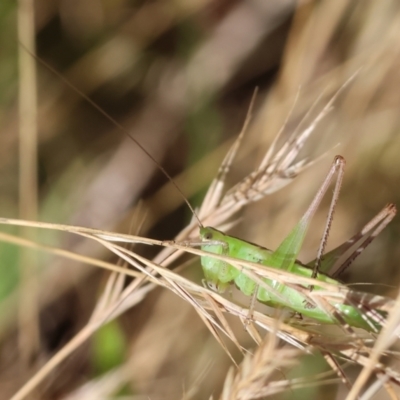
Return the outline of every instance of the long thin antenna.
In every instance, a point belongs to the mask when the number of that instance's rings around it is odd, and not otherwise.
[[[182,191],[171,176],[165,169],[144,146],[136,139],[130,134],[129,130],[122,125],[115,119],[108,114],[87,95],[72,84],[59,72],[57,70],[42,59],[37,56],[28,49],[20,42],[20,46],[28,53],[59,78],[70,88],[76,93],[78,94],[108,120],[123,132],[157,165],[160,170],[170,182],[171,182],[187,205],[197,221],[201,228],[203,226],[199,218],[194,209]]]

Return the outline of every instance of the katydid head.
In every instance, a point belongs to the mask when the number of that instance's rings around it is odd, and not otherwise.
[[[223,293],[230,284],[232,278],[228,272],[232,267],[224,261],[215,258],[211,256],[201,256],[201,263],[205,278],[205,281],[207,285],[211,290]],[[218,255],[224,255],[228,254],[229,248],[225,234],[211,227],[200,227],[200,237],[202,242],[205,243],[201,246],[201,250]]]

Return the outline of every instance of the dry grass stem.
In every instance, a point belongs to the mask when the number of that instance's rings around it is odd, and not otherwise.
[[[249,322],[249,310],[194,282],[167,268],[171,262],[185,253],[190,253],[200,257],[208,254],[201,250],[191,247],[197,234],[197,224],[195,218],[177,237],[175,241],[165,241],[80,227],[1,218],[0,223],[28,227],[58,230],[75,234],[95,241],[113,253],[129,267],[119,267],[80,256],[81,261],[112,271],[88,323],[67,345],[50,359],[14,396],[13,400],[23,399],[58,365],[94,333],[99,327],[117,317],[144,299],[149,292],[156,287],[166,288],[192,306],[213,335],[236,365],[235,357],[227,344],[227,338],[240,352],[244,350],[225,316],[229,315],[238,317],[249,334],[259,346],[253,355],[246,355],[237,373],[231,371],[226,379],[221,399],[245,399],[258,398],[297,388],[333,383],[340,379],[348,383],[343,362],[361,365],[363,369],[349,396],[358,396],[368,376],[386,377],[384,383],[394,382],[400,384],[400,373],[377,361],[398,338],[398,313],[394,314],[396,302],[381,296],[370,295],[352,290],[343,285],[331,284],[296,275],[286,271],[220,255],[214,257],[237,267],[259,285],[273,291],[262,278],[268,278],[301,292],[310,304],[315,304],[336,317],[338,322],[343,320],[331,303],[348,304],[363,309],[367,317],[384,327],[375,343],[374,334],[366,334],[347,328],[338,327],[334,335],[319,330],[318,323],[294,318],[283,323],[284,315],[271,317],[253,310]],[[238,150],[250,118],[246,119],[244,128],[223,162],[218,175],[210,187],[205,200],[198,212],[198,217],[205,225],[224,226],[240,209],[291,182],[310,163],[303,160],[295,161],[304,144],[318,123],[331,108],[337,93],[306,129],[291,137],[280,149],[274,141],[274,152],[269,151],[257,169],[225,193],[224,188],[225,178]],[[298,363],[298,355],[316,352],[325,356],[333,367],[333,372],[318,377],[299,379],[280,379],[275,376],[277,370],[289,368]],[[165,247],[152,261],[121,245],[138,243]],[[39,245],[10,236],[3,235],[2,239],[27,247],[34,247],[66,257],[74,258],[71,253]],[[391,313],[387,321],[376,310]],[[133,281],[125,285],[126,276],[136,276]],[[310,291],[309,286],[317,285],[324,290]],[[282,346],[279,339],[291,346]],[[96,386],[93,382],[92,392],[96,392]],[[267,334],[262,338],[259,329]]]

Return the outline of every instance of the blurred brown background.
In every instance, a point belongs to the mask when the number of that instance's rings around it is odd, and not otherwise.
[[[57,71],[135,136],[172,175],[198,165],[197,169],[184,175],[179,184],[196,205],[217,170],[229,140],[239,133],[255,87],[259,87],[253,122],[245,144],[229,178],[231,184],[253,169],[295,105],[282,139],[292,132],[319,97],[317,105],[300,125],[303,130],[353,73],[360,71],[335,102],[334,108],[319,126],[301,154],[311,159],[326,153],[323,158],[284,189],[249,208],[234,231],[235,235],[274,249],[299,219],[318,188],[335,154],[341,154],[348,160],[343,190],[335,216],[329,246],[334,247],[353,234],[388,202],[400,203],[400,135],[400,51],[400,7],[397,1],[215,1],[159,1],[39,0],[35,4],[37,56]],[[173,186],[161,196],[156,191],[166,181],[153,162],[122,132],[41,62],[37,60],[38,106],[39,220],[129,232],[133,205],[145,197],[146,221],[141,234],[159,238],[173,238],[190,215]],[[121,342],[121,358],[130,362],[127,393],[155,398],[178,398],[193,386],[206,367],[208,372],[195,398],[218,395],[229,361],[189,306],[160,290],[127,314],[115,326]],[[105,279],[104,273],[50,257],[40,258],[40,294],[41,346],[32,364],[39,365],[58,350],[86,322]],[[2,217],[18,217],[18,72],[17,3],[4,0],[0,6],[0,208]],[[17,299],[19,259],[17,248],[4,244],[0,249],[0,297],[3,301],[0,323],[1,342],[0,381],[8,398],[28,377],[21,373],[17,338]],[[342,279],[353,282],[374,282],[364,290],[397,294],[399,223],[397,218],[358,260]],[[38,398],[60,398],[95,376],[98,367],[90,343],[76,353],[46,381]],[[102,257],[98,248],[69,236],[47,232],[38,234],[37,240],[86,254]],[[321,206],[306,242],[301,260],[314,259],[327,209]],[[200,282],[201,274],[195,272],[190,276]]]

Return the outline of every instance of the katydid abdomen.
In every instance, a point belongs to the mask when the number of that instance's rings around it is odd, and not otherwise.
[[[286,308],[325,324],[340,324],[339,318],[352,327],[358,327],[370,331],[379,330],[380,326],[375,322],[368,320],[361,310],[350,305],[330,302],[331,310],[316,304],[312,304],[305,294],[296,289],[269,279],[263,278],[264,283],[272,289],[269,290],[259,285],[244,273],[234,266],[213,257],[202,256],[201,262],[206,281],[209,287],[223,293],[232,282],[246,295],[252,296],[257,289],[256,299],[269,306],[277,308]],[[287,258],[293,256],[270,250],[225,234],[213,228],[208,227],[200,229],[201,240],[211,243],[202,245],[202,250],[213,254],[224,255],[247,261],[253,262],[270,267],[281,269]],[[302,264],[297,260],[286,270],[300,276],[311,278],[314,270]],[[322,282],[337,285],[338,281],[322,273],[318,273],[315,279]],[[318,286],[313,286],[312,291],[324,290]],[[310,291],[310,287],[302,286]]]

